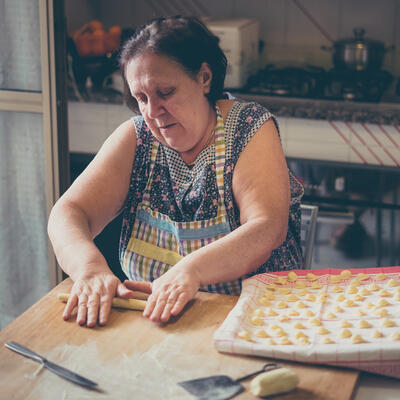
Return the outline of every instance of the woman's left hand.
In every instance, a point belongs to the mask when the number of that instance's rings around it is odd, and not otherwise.
[[[171,317],[180,313],[189,300],[193,298],[197,292],[200,286],[200,281],[194,273],[176,265],[157,279],[152,282],[141,282],[125,281],[124,284],[129,290],[138,290],[151,293],[147,300],[147,304],[142,316],[149,318],[152,322],[167,322]]]

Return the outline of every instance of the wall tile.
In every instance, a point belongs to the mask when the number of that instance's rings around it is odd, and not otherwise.
[[[395,4],[397,0],[382,0],[378,1],[374,0],[342,0],[341,30],[338,35],[343,38],[353,37],[353,29],[357,27],[361,27],[365,29],[367,38],[384,41],[387,45],[392,44],[393,27],[394,21]]]
[[[315,46],[319,47],[323,45],[331,46],[331,43],[324,35],[310,20],[292,0],[288,5],[287,14],[288,21],[287,28],[287,44],[292,45],[300,45]],[[332,40],[336,40],[337,35],[338,5],[338,1],[324,0],[300,0],[299,2],[322,28]]]

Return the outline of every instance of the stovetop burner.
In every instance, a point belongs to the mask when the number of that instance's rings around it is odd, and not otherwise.
[[[284,68],[276,68],[274,65],[270,64],[253,76],[249,78],[247,86],[245,90],[252,93],[293,97],[356,101],[377,102],[381,99],[382,95],[393,80],[393,76],[388,71],[377,71],[373,72],[363,71],[357,72],[332,69],[328,71],[320,67],[310,66],[303,68],[290,67]]]

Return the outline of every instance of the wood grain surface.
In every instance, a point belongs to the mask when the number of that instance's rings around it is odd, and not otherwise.
[[[78,326],[73,318],[65,323],[62,318],[62,312],[65,305],[57,299],[57,293],[69,293],[72,283],[69,278],[55,288],[0,333],[0,399],[36,399],[33,394],[37,385],[46,386],[47,374],[39,374],[33,379],[24,379],[33,366],[22,357],[4,347],[4,343],[11,340],[18,342],[45,356],[54,348],[65,344],[79,346],[85,351],[84,343],[94,341],[101,352],[101,357],[105,360],[111,360],[121,353],[132,356],[138,353],[145,353],[155,345],[164,341],[172,333],[179,339],[179,345],[174,345],[169,351],[179,353],[182,358],[192,356],[207,357],[212,366],[208,371],[208,375],[225,374],[229,369],[231,378],[237,378],[258,369],[269,360],[265,358],[223,354],[216,351],[213,346],[213,335],[237,301],[237,297],[204,293],[200,293],[186,308],[185,312],[167,324],[155,324],[142,317],[140,311],[113,309],[108,324],[103,327],[87,328]],[[342,400],[351,399],[360,372],[338,368],[282,362],[278,363],[294,369],[300,377],[300,383],[296,391],[285,395],[275,396],[274,400],[312,400],[323,399]],[[179,373],[179,357],[169,365],[168,372],[170,379]],[[245,390],[234,399],[256,399],[247,389],[249,382],[244,382]],[[197,377],[198,365],[193,364],[193,376]],[[160,399],[149,392],[145,399]],[[62,399],[62,393],[54,393],[54,399]],[[73,384],[60,379],[60,386]],[[57,362],[53,357],[50,361]],[[190,375],[191,370],[185,372]],[[98,398],[103,398],[99,393]]]

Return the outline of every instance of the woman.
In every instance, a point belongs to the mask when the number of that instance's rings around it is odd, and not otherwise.
[[[66,320],[77,306],[77,323],[89,325],[106,324],[113,297],[131,298],[133,289],[150,293],[143,315],[153,321],[167,322],[171,316],[179,313],[199,289],[222,293],[239,294],[242,278],[268,270],[291,269],[301,267],[299,203],[303,190],[287,169],[275,120],[269,112],[255,103],[244,103],[223,99],[223,85],[226,68],[226,59],[215,38],[200,21],[194,18],[170,17],[155,20],[140,30],[124,47],[121,57],[121,69],[125,84],[128,105],[140,115],[121,124],[107,140],[93,161],[54,206],[49,221],[49,234],[60,265],[73,279],[74,285],[63,315]],[[124,217],[120,243],[120,257],[122,268],[130,280],[121,283],[112,273],[92,240],[121,211]]]

